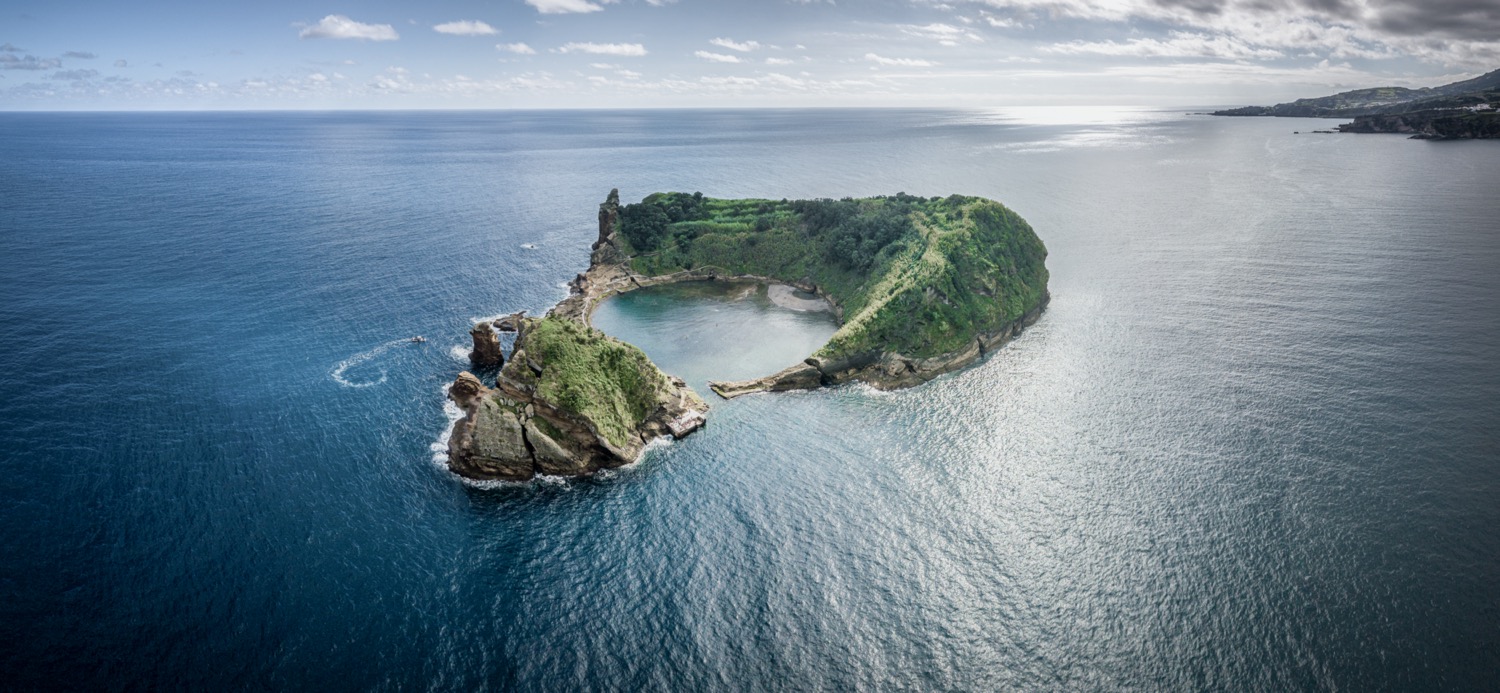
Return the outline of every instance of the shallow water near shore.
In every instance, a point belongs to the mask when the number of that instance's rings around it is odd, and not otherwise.
[[[13,688],[684,690],[1482,690],[1500,670],[1500,503],[1500,233],[1500,142],[1412,142],[1396,136],[1296,136],[1330,121],[1223,119],[1141,111],[1074,119],[1065,111],[791,111],[234,114],[0,114],[0,320],[10,331],[0,358],[0,662]],[[630,202],[659,189],[762,198],[966,193],[999,199],[1030,221],[1050,250],[1052,304],[1038,324],[981,363],[915,389],[883,393],[860,387],[717,400],[703,431],[652,450],[640,463],[591,478],[473,488],[432,463],[432,446],[448,425],[441,392],[460,369],[474,319],[553,305],[587,261],[599,203],[613,186]],[[762,375],[802,358],[833,329],[828,317],[717,297],[637,293],[616,297],[594,318],[691,382]]]

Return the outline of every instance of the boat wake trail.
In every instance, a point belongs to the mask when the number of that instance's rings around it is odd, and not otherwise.
[[[354,388],[365,388],[375,386],[387,381],[387,371],[382,368],[378,379],[362,381],[349,379],[345,377],[348,370],[357,367],[378,357],[393,347],[411,342],[411,339],[398,339],[388,342],[339,362],[330,374],[331,378],[342,386]]]

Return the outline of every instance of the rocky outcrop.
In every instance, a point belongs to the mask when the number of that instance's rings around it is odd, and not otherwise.
[[[1422,111],[1399,114],[1363,116],[1355,118],[1353,122],[1338,126],[1338,131],[1346,133],[1385,133],[1406,134],[1415,139],[1485,139],[1500,138],[1500,114],[1492,113],[1446,110],[1442,111]]]
[[[619,202],[618,189],[612,189],[605,202],[601,204],[598,215],[599,223],[598,239],[591,247],[591,266],[619,264],[627,259],[614,242],[619,212]]]
[[[473,347],[470,353],[470,360],[476,367],[485,368],[499,367],[503,365],[504,359],[498,335],[493,328],[491,322],[479,322],[472,327],[470,331]]]
[[[495,388],[486,387],[473,373],[461,372],[449,389],[449,396],[465,413],[455,425],[449,441],[449,468],[457,474],[474,479],[527,480],[537,475],[578,476],[634,462],[652,439],[669,434],[682,438],[702,425],[707,406],[682,380],[662,374],[639,350],[572,321],[543,324],[541,320],[521,318],[513,354],[498,375]]]

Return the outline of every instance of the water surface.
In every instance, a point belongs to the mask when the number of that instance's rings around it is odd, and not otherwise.
[[[818,111],[0,115],[0,637],[6,683],[15,688],[808,690],[1476,690],[1491,687],[1500,668],[1500,142],[1412,142],[1401,137],[1293,135],[1329,124],[1285,119],[1215,119],[1153,112]],[[441,388],[465,367],[467,328],[475,319],[527,308],[537,314],[563,296],[595,237],[597,205],[614,186],[628,202],[658,189],[773,198],[957,193],[1000,199],[1035,226],[1050,251],[1052,304],[1040,323],[982,364],[896,394],[861,387],[715,401],[709,427],[640,463],[590,480],[553,480],[479,490],[434,465],[432,447],[448,424]],[[758,344],[735,364],[821,326],[779,330],[767,340],[738,330],[779,315],[735,320],[733,333]],[[670,362],[680,342],[649,328],[635,338]],[[744,345],[709,326],[682,328],[722,350]],[[650,294],[621,315],[650,319]]]

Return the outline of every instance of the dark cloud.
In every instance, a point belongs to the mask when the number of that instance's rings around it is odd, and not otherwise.
[[[1152,5],[1169,10],[1186,10],[1201,16],[1217,16],[1223,14],[1229,8],[1267,13],[1295,11],[1318,14],[1341,19],[1357,18],[1361,12],[1359,3],[1354,0],[1151,0]]]
[[[1157,6],[1168,9],[1184,9],[1198,15],[1219,15],[1227,3],[1223,0],[1154,0]]]
[[[65,58],[88,59],[94,59],[98,57],[96,53],[81,51],[68,51],[63,54]]]
[[[1311,14],[1356,24],[1363,24],[1372,29],[1403,37],[1464,39],[1486,42],[1500,40],[1500,0],[1329,0],[1148,0],[1155,6],[1168,11],[1187,11],[1200,17],[1217,17],[1232,9],[1261,14]]]
[[[61,67],[61,61],[55,58],[43,59],[32,55],[18,56],[12,53],[0,53],[0,69],[11,70],[49,70]]]
[[[1416,37],[1442,37],[1484,41],[1495,41],[1500,38],[1500,3],[1495,0],[1377,0],[1373,5],[1376,11],[1375,26],[1384,31],[1398,35]]]
[[[76,70],[59,71],[50,76],[53,80],[76,81],[91,79],[99,75],[98,70],[88,69],[74,69]]]
[[[18,47],[8,42],[0,46],[0,52],[22,52],[25,50]]]

